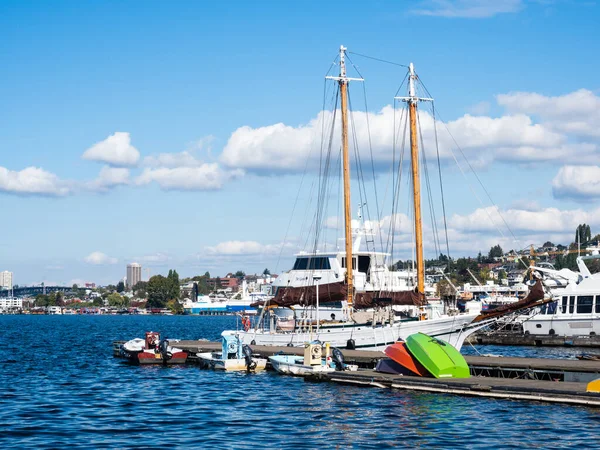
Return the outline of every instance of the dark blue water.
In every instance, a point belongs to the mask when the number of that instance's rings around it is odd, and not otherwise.
[[[0,348],[0,447],[25,448],[263,448],[541,448],[600,448],[597,430],[600,425],[600,411],[583,407],[429,394],[306,382],[302,379],[266,373],[252,375],[216,373],[191,365],[169,368],[129,366],[112,356],[111,341],[142,337],[146,330],[161,331],[164,336],[183,339],[218,338],[221,330],[235,326],[234,319],[226,317],[134,316],[0,316],[1,343]],[[483,353],[516,354],[539,349],[476,348]]]

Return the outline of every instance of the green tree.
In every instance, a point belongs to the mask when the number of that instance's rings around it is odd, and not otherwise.
[[[116,307],[121,307],[126,306],[127,303],[128,305],[128,300],[117,293],[112,293],[108,295],[107,299],[109,306]]]
[[[174,314],[183,314],[183,307],[179,301],[175,299],[173,299],[168,301],[166,307]]]
[[[97,306],[103,306],[104,304],[103,299],[100,297],[95,297],[92,302],[93,306],[99,307]]]
[[[180,295],[180,287],[179,276],[176,270],[169,270],[169,273],[167,277],[169,281],[170,286],[169,295],[169,299],[179,299]]]
[[[147,287],[148,299],[147,306],[153,308],[164,308],[170,298],[170,295],[172,291],[172,281],[161,275],[155,275],[150,278]]]
[[[235,272],[234,276],[238,278],[242,278],[246,275],[244,271],[240,270],[239,270]]]
[[[54,304],[57,306],[64,306],[64,296],[62,292],[56,292],[54,296]]]
[[[119,293],[121,293],[125,291],[125,285],[123,281],[122,280],[117,283],[116,290]]]
[[[590,226],[584,223],[579,225],[578,226],[576,230],[574,243],[585,243],[591,240],[591,231]]]
[[[263,272],[263,274],[264,276],[271,275],[271,273],[269,269],[267,268],[265,268]]]
[[[498,280],[503,280],[507,278],[507,275],[505,271],[504,270],[500,270],[498,273]]]
[[[490,260],[494,260],[494,258],[498,258],[503,256],[503,251],[500,245],[496,245],[492,247],[491,248],[489,252],[488,257]]]
[[[553,243],[550,241],[546,241],[543,245],[544,248],[551,248],[555,247],[554,243]]]

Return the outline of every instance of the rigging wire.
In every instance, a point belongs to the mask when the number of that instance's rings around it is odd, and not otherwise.
[[[363,93],[365,104],[365,111],[367,130],[370,154],[372,172],[373,186],[374,192],[377,217],[378,222],[377,227],[378,232],[377,232],[380,242],[380,248],[383,248],[383,241],[381,233],[379,232],[381,217],[381,213],[379,205],[378,192],[376,184],[375,166],[373,152],[372,142],[370,129],[369,112],[367,101],[366,85],[366,81],[364,81],[364,78],[358,69],[354,64],[348,56],[348,59],[361,78],[363,78],[362,87],[363,85]]]
[[[362,54],[348,51],[347,54],[349,53],[352,54],[369,59],[375,60],[381,62],[397,66],[408,68],[408,66],[407,65],[394,62],[374,57],[369,56]]]
[[[438,169],[442,206],[444,223],[445,237],[447,252],[448,261],[450,261],[450,257],[449,242],[448,233],[446,212],[445,203],[445,199],[443,187],[441,167],[439,147],[438,137],[437,130],[437,121],[435,113],[435,105],[433,100],[432,103],[432,114],[434,125],[434,132],[435,138]]]
[[[452,140],[469,167],[469,168],[475,177],[499,216],[512,237],[519,247],[522,245],[515,235],[502,214],[499,208],[494,201],[475,170],[468,159],[460,146],[450,131],[446,123],[439,113],[440,118]],[[496,228],[503,237],[505,236],[501,229],[497,225],[485,207],[483,208],[486,212],[486,213]],[[454,154],[451,149],[453,157],[465,179],[467,179]],[[426,93],[431,97],[427,88],[423,82],[419,78],[419,82],[424,88]],[[525,266],[528,267],[520,257],[519,258],[520,262]],[[476,196],[482,206],[484,205],[477,195]]]

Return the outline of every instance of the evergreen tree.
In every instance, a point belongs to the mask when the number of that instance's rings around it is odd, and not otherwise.
[[[489,252],[488,257],[490,260],[494,260],[494,258],[498,258],[503,256],[503,251],[500,245],[496,245],[492,247],[491,248]]]

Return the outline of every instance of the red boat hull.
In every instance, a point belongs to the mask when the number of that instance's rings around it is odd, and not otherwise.
[[[139,364],[178,364],[182,364],[186,362],[187,356],[187,352],[179,352],[173,353],[173,357],[165,362],[162,357],[160,353],[148,352],[144,352],[144,351],[137,354],[137,357]]]
[[[426,377],[429,376],[429,372],[410,354],[404,342],[396,342],[396,343],[389,345],[384,351],[387,356],[397,363],[411,372],[417,375]]]

